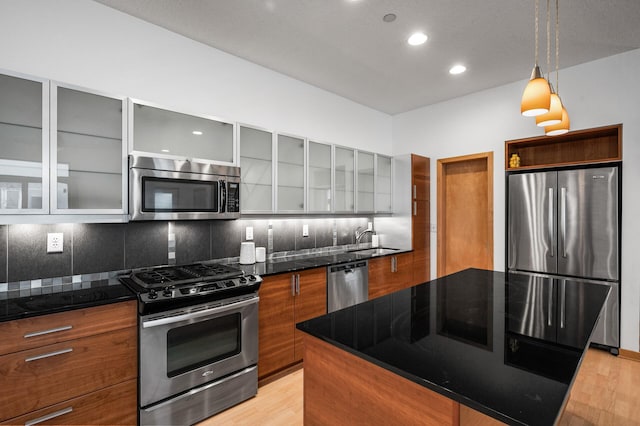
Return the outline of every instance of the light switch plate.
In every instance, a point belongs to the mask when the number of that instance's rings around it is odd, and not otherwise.
[[[437,233],[437,224],[433,223],[431,223],[430,226],[430,231],[433,233]]]
[[[309,229],[308,224],[303,224],[302,231],[302,236],[304,237],[308,237],[309,235]]]
[[[250,241],[253,240],[253,227],[251,226],[247,226],[246,229],[246,240]]]
[[[47,253],[56,253],[63,252],[63,233],[47,233]]]

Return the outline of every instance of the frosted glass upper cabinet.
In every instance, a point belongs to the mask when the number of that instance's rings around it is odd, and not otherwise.
[[[374,164],[375,154],[361,151],[357,151],[357,212],[374,212]]]
[[[301,213],[305,211],[305,206],[304,202],[305,198],[305,141],[303,138],[281,134],[277,134],[277,212]]]
[[[331,169],[332,161],[332,149],[331,145],[309,141],[308,146],[308,212],[315,213],[330,213],[332,210],[331,199],[332,177]]]
[[[39,214],[48,213],[49,208],[48,187],[49,182],[48,113],[48,81],[14,75],[0,74],[0,214],[33,213]]]
[[[335,184],[334,197],[334,209],[336,213],[353,213],[355,210],[355,152],[353,149],[340,147],[336,146],[334,158],[334,180]]]
[[[376,154],[376,174],[375,197],[375,208],[377,213],[388,213],[392,212],[392,169],[392,158],[382,155]]]
[[[240,125],[239,133],[241,179],[241,213],[273,213],[273,133],[261,129]]]
[[[109,96],[101,93],[64,85],[51,83],[51,199],[52,213],[90,213],[121,214],[126,213],[127,187],[126,136],[126,98]]]
[[[131,150],[139,154],[182,159],[186,158],[196,161],[234,165],[234,124],[212,117],[201,115],[192,115],[164,109],[138,101],[130,101],[130,114],[132,121],[130,136],[132,146]]]

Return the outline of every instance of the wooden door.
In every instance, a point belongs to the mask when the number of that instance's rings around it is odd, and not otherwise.
[[[316,268],[298,273],[299,277],[299,293],[295,299],[295,323],[301,322],[327,313],[326,268]],[[303,350],[303,337],[304,333],[295,329],[294,357],[296,361],[302,360]]]
[[[413,272],[413,284],[419,284],[430,280],[430,222],[429,218],[430,212],[430,162],[429,158],[413,154],[411,156],[412,182],[412,242],[414,267]]]
[[[294,298],[292,284],[293,274],[288,273],[265,277],[259,291],[259,349],[258,372],[260,379],[287,366],[294,362],[293,340],[294,336]]]
[[[437,242],[438,248],[437,258],[438,276],[450,274],[471,267],[486,269],[493,269],[493,152],[484,153],[438,160],[437,205],[438,237]]]

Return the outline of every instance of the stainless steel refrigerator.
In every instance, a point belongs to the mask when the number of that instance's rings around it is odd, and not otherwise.
[[[564,293],[566,280],[592,282],[612,287],[591,342],[606,346],[614,353],[618,352],[620,335],[619,326],[620,270],[619,252],[620,224],[620,166],[564,170],[510,173],[507,179],[507,269],[511,272],[531,274],[532,287],[539,287],[541,281],[534,277],[541,273],[551,279],[543,281],[550,283],[549,297],[545,303],[530,320],[529,328],[535,329],[542,323],[546,329],[550,325],[557,328],[558,335],[570,333],[573,325],[565,323],[566,312],[580,308],[580,294],[573,295]]]

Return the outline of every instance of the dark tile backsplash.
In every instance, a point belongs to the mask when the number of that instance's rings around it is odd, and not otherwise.
[[[8,231],[7,261],[8,265],[7,281],[11,282],[49,277],[59,277],[72,274],[72,234],[73,224],[55,224],[53,225],[10,225]],[[47,253],[47,235],[51,232],[63,232],[63,253]]]
[[[273,252],[292,251],[296,249],[295,242],[296,242],[295,223],[295,219],[282,219],[273,222],[272,226],[273,230]]]
[[[240,221],[223,221],[210,221],[211,231],[211,249],[212,259],[230,257],[235,257],[239,256],[240,250],[240,244],[242,240],[241,231],[241,226]]]
[[[168,263],[168,222],[155,221],[153,222],[132,222],[127,224],[125,232],[125,267],[128,269],[156,265],[164,265]]]
[[[211,227],[208,221],[186,221],[184,222],[174,222],[174,230],[176,242],[176,264],[184,264],[207,260],[211,259]]]
[[[125,269],[125,229],[127,225],[123,224],[75,224],[73,232],[73,270],[72,274],[85,274],[110,271],[121,270]]]
[[[121,224],[66,224],[38,225],[32,224],[0,225],[0,283],[24,281],[162,265],[169,263],[169,252],[175,252],[176,264],[239,256],[241,242],[246,241],[246,226],[252,226],[256,247],[269,247],[268,233],[271,226],[273,239],[272,249],[268,253],[327,247],[333,245],[333,229],[337,229],[337,245],[354,244],[355,228],[367,225],[371,218],[293,218],[187,221],[166,222],[162,221],[125,223]],[[48,232],[64,232],[64,253],[46,253],[46,241]],[[309,237],[302,237],[303,224],[309,225]],[[169,243],[170,228],[175,235],[175,247]]]

